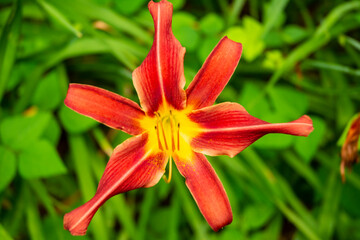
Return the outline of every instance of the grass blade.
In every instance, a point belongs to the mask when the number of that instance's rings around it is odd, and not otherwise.
[[[27,188],[25,188],[27,201],[26,214],[27,218],[26,219],[27,226],[29,233],[31,239],[36,240],[44,240],[44,237],[42,231],[42,226],[38,210],[37,208],[37,204],[34,203],[35,199],[30,197],[30,190]]]
[[[360,76],[360,70],[353,69],[349,67],[343,65],[321,61],[315,60],[308,60],[303,63],[304,68],[307,68],[312,67],[327,70],[332,70],[344,73],[355,76]]]
[[[94,196],[96,188],[93,177],[92,173],[89,159],[90,157],[85,140],[81,135],[70,135],[69,140],[72,159],[74,162],[76,175],[77,175],[79,183],[81,193],[84,201],[88,200]],[[105,225],[103,213],[99,210],[95,215],[90,225],[89,229],[93,234],[94,238],[98,240],[104,240],[109,239]]]
[[[13,239],[9,234],[4,228],[2,224],[0,224],[0,239],[5,240],[13,240]]]
[[[0,40],[0,98],[0,102],[1,102],[5,89],[8,80],[14,63],[16,58],[16,50],[18,45],[18,41],[19,35],[22,16],[22,1],[18,0],[14,1],[12,11],[3,29]]]
[[[81,36],[82,38],[82,33],[78,30],[72,26],[72,25],[66,17],[57,9],[53,6],[47,2],[46,2],[43,0],[37,0],[38,4],[43,8],[45,12],[47,12],[50,17],[51,17],[56,21],[61,24],[64,28],[68,30],[76,36],[80,38]]]
[[[264,29],[262,35],[262,37],[263,39],[274,26],[281,13],[283,13],[283,12],[289,1],[290,0],[272,0],[271,3],[267,12],[269,13],[265,21],[264,25]]]

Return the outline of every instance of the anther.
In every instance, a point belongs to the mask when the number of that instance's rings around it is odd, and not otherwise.
[[[163,137],[166,150],[168,150],[168,146],[166,141],[166,137],[164,129],[162,122],[162,120],[159,113],[157,112],[155,112],[156,115],[158,119],[157,121],[157,125],[160,121],[161,132],[162,130],[162,135]]]
[[[180,123],[178,123],[177,134],[177,144],[178,142],[177,146],[177,150],[180,151],[180,135],[179,137],[180,133]]]
[[[164,150],[163,149],[160,139],[159,134],[158,121],[157,124],[155,127],[155,128],[157,135],[158,142],[158,146],[160,150]]]
[[[175,146],[174,133],[174,122],[172,114],[172,112],[170,109],[170,120],[171,132],[172,148],[172,152],[176,151],[175,150]]]

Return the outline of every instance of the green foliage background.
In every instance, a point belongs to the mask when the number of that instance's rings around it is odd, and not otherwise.
[[[241,103],[253,116],[272,122],[291,121],[307,113],[314,121],[315,131],[307,138],[277,135],[266,136],[232,159],[228,157],[208,158],[220,177],[229,196],[234,215],[233,223],[218,233],[213,232],[204,220],[178,172],[169,185],[162,181],[150,189],[139,189],[112,198],[97,213],[84,237],[72,237],[62,226],[62,216],[92,197],[108,159],[105,153],[129,136],[101,125],[66,108],[63,103],[69,82],[92,84],[113,91],[138,102],[131,80],[131,73],[143,60],[151,47],[153,32],[153,24],[147,8],[147,0],[0,0],[0,219],[0,239],[98,239],[313,239],[360,239],[360,167],[356,165],[343,185],[339,174],[341,136],[355,113],[360,111],[360,1],[244,0],[174,0],[173,32],[187,50],[185,60],[185,74],[188,85],[211,50],[224,35],[243,43],[244,51],[239,66],[217,102],[230,101]]]

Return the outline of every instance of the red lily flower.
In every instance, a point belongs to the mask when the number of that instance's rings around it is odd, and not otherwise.
[[[289,123],[271,124],[249,115],[243,107],[236,103],[223,103],[212,106],[235,70],[242,52],[242,45],[224,37],[213,50],[185,92],[183,89],[185,82],[183,71],[183,61],[185,50],[174,36],[171,29],[172,13],[172,4],[164,0],[158,3],[150,2],[148,6],[155,24],[155,35],[152,47],[144,62],[133,73],[133,81],[140,100],[141,108],[130,100],[105,90],[87,85],[71,84],[64,104],[77,112],[90,117],[113,128],[121,130],[134,136],[116,147],[108,163],[101,179],[95,196],[82,206],[65,215],[64,220],[64,227],[74,235],[81,235],[85,234],[90,221],[100,206],[108,199],[117,194],[143,187],[150,187],[156,184],[164,174],[166,165],[169,161],[169,171],[171,171],[171,163],[173,159],[201,212],[215,232],[232,221],[232,212],[225,190],[215,172],[203,154],[214,156],[225,154],[233,157],[266,133],[282,133],[306,137],[313,129],[311,120],[307,115]]]

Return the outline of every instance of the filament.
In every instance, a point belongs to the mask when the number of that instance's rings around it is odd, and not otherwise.
[[[172,158],[170,155],[169,162],[169,174],[167,178],[166,175],[163,175],[163,178],[166,183],[170,183],[170,182],[172,178]]]
[[[175,150],[175,146],[174,133],[174,122],[172,114],[172,112],[170,109],[170,120],[171,132],[172,148],[172,152],[176,151]]]
[[[178,123],[177,134],[177,150],[180,151],[180,123]]]
[[[157,135],[158,145],[159,149],[162,150],[163,150],[163,148],[160,140],[159,131],[158,121],[157,124],[155,127]]]
[[[168,146],[167,144],[166,137],[164,129],[161,118],[160,114],[157,112],[156,111],[156,115],[158,119],[157,124],[160,122],[160,126],[162,134],[163,137],[166,150],[168,150]]]

